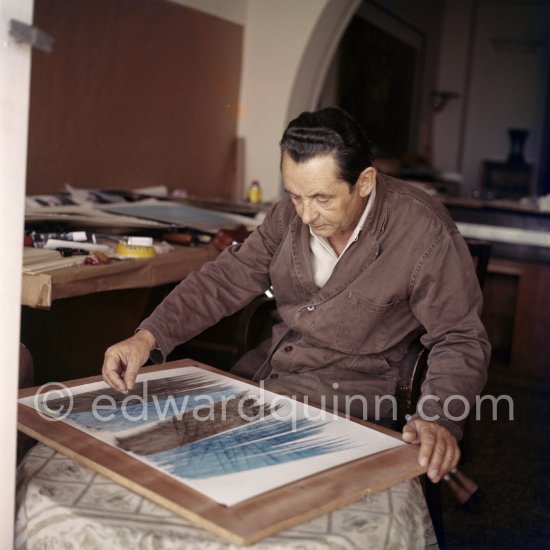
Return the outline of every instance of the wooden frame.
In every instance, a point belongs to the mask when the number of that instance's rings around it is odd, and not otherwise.
[[[52,422],[42,418],[37,411],[20,403],[18,425],[20,430],[97,472],[159,505],[232,543],[242,545],[254,542],[279,531],[299,524],[337,508],[363,498],[365,494],[374,493],[426,472],[418,463],[418,447],[404,445],[324,471],[230,507],[220,505],[169,476],[149,466],[127,454],[63,422]],[[238,380],[243,379],[188,359],[151,367],[147,371],[194,366]],[[69,387],[100,381],[100,376],[71,381],[64,384]],[[400,434],[362,421],[357,422],[400,439]],[[41,388],[27,388],[20,391],[20,398],[32,396]]]

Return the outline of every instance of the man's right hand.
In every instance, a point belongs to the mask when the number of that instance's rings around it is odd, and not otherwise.
[[[126,393],[133,388],[139,369],[148,359],[151,351],[157,346],[154,336],[148,330],[139,330],[136,334],[129,338],[113,345],[106,350],[102,370],[103,379],[112,388],[120,391]]]

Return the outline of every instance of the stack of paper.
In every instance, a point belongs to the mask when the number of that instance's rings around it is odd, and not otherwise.
[[[23,262],[23,273],[35,274],[53,270],[73,265],[77,265],[84,262],[86,256],[80,256],[62,257],[58,251],[40,248],[24,247]]]

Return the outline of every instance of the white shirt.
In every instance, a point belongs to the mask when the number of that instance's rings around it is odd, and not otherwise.
[[[314,279],[316,285],[321,288],[326,284],[339,260],[348,249],[352,243],[358,240],[358,236],[363,227],[368,215],[372,210],[374,204],[376,192],[376,186],[374,186],[370,195],[366,206],[361,216],[342,253],[338,256],[330,244],[327,238],[315,235],[310,227],[310,249],[312,253],[312,263]]]

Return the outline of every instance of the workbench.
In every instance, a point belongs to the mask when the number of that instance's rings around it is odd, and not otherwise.
[[[34,308],[51,308],[55,300],[116,290],[138,288],[150,288],[182,280],[191,272],[199,269],[205,263],[215,258],[219,252],[212,246],[201,245],[194,247],[177,246],[170,252],[147,259],[132,259],[97,265],[78,265],[74,267],[67,267],[39,274],[23,274],[22,289],[22,305]]]
[[[215,258],[220,253],[211,245],[200,245],[195,247],[178,247],[171,252],[148,259],[115,262],[107,265],[86,265],[64,268],[41,274],[23,276],[21,328],[21,340],[31,352],[34,360],[36,384],[98,374],[103,361],[103,353],[108,346],[132,335],[141,320],[147,317],[176,284],[205,263]]]

